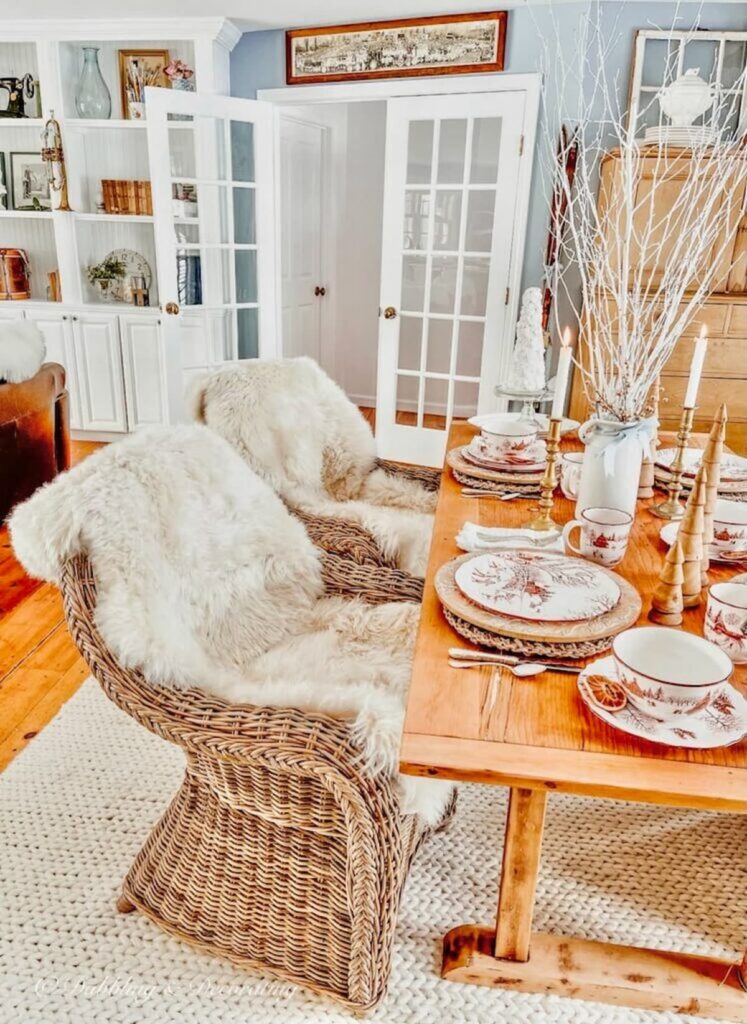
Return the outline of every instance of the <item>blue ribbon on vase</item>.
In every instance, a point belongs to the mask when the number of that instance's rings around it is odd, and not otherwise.
[[[588,421],[579,431],[579,435],[586,445],[586,437],[601,429],[615,430],[615,434],[601,450],[589,452],[588,446],[585,454],[591,454],[595,457],[603,457],[603,468],[605,477],[611,477],[614,473],[616,460],[624,446],[633,445],[639,447],[643,458],[653,458],[651,445],[657,434],[659,422],[655,416],[643,420],[626,423],[615,423],[611,421],[600,422],[593,420]]]

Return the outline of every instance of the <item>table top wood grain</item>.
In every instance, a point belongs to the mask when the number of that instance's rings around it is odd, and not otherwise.
[[[454,538],[466,519],[487,526],[517,526],[525,522],[534,503],[523,499],[504,503],[492,498],[463,498],[460,486],[447,469],[443,476],[436,514],[401,750],[401,770],[406,773],[743,813],[747,810],[747,741],[714,750],[685,750],[637,739],[598,720],[581,701],[574,676],[549,672],[530,679],[517,679],[504,669],[490,667],[467,670],[451,669],[446,653],[450,646],[470,646],[446,622],[433,586],[434,574],[443,563],[460,553]],[[646,625],[651,594],[667,550],[658,535],[663,521],[648,513],[649,501],[640,502],[627,555],[616,571],[636,585],[644,600],[640,622]],[[448,447],[467,443],[476,430],[461,421],[452,426]],[[684,612],[683,628],[701,634],[706,594],[700,608]],[[558,495],[554,515],[561,524],[573,517],[573,503]],[[709,576],[712,582],[731,579],[740,569],[713,565]],[[747,695],[747,668],[737,666],[731,681]]]

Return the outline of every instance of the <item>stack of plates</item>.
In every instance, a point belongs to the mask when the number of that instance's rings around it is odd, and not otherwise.
[[[459,624],[475,627],[487,636],[493,635],[502,642],[494,644],[506,650],[512,640],[521,651],[536,649],[538,653],[555,653],[562,657],[580,657],[609,647],[612,637],[635,622],[641,610],[641,599],[634,587],[614,572],[579,558],[527,549],[464,555],[446,563],[435,577],[436,591],[450,621],[463,635],[472,635]]]
[[[747,501],[747,458],[732,454],[723,454],[720,471],[719,495],[732,500]],[[666,448],[657,452],[654,467],[655,482],[665,489],[671,480],[671,466],[676,455],[676,448]],[[701,449],[687,448],[684,454],[684,466],[681,481],[684,490],[688,491],[692,488],[695,476],[700,465],[703,454]]]
[[[462,484],[489,492],[500,493],[514,492],[531,496],[540,495],[540,484],[544,470],[544,462],[539,469],[512,466],[507,469],[499,469],[487,464],[481,463],[467,455],[468,446],[460,446],[448,451],[446,460],[457,480]]]
[[[712,145],[717,140],[717,134],[715,128],[711,126],[695,125],[685,126],[663,125],[656,125],[646,129],[644,135],[644,142],[651,144],[678,146],[685,148],[700,145]]]
[[[463,448],[463,457],[470,463],[484,469],[507,473],[535,475],[541,476],[544,471],[546,456],[546,445],[544,441],[540,440],[535,441],[525,453],[510,455],[500,458],[494,458],[484,454],[481,445],[482,438],[478,435],[468,445]]]

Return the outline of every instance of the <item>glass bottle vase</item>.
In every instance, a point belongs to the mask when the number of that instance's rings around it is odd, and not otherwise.
[[[75,103],[76,111],[79,117],[89,119],[109,119],[111,115],[111,95],[102,75],[98,61],[98,47],[82,46],[83,56],[83,65],[75,93]]]

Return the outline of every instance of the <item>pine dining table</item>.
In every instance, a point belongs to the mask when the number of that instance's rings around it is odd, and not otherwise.
[[[747,1022],[747,962],[634,947],[531,931],[546,809],[551,794],[564,793],[698,809],[727,814],[747,813],[747,742],[709,750],[674,748],[634,737],[601,721],[586,708],[578,693],[575,676],[551,671],[532,678],[517,678],[499,665],[462,671],[448,666],[448,648],[469,645],[446,621],[433,584],[438,568],[460,553],[454,538],[466,519],[484,526],[519,526],[528,519],[532,501],[462,496],[461,486],[445,468],[441,482],[400,755],[402,773],[509,787],[496,924],[459,924],[443,937],[442,977],[449,980],[537,993],[548,993],[640,1008],[673,1011],[738,1022]],[[646,625],[651,596],[666,550],[659,538],[662,521],[646,511],[652,500],[640,501],[628,551],[616,571],[635,585],[643,599],[640,623]],[[462,421],[451,425],[448,448],[467,443],[476,430]],[[702,634],[704,605],[684,613],[683,629]],[[573,504],[557,494],[553,517],[562,524],[573,517]],[[709,576],[712,582],[730,579],[739,570],[712,564]],[[747,667],[737,666],[731,681],[747,696]],[[588,842],[593,842],[593,810],[590,806]],[[737,904],[724,913],[744,913]]]

